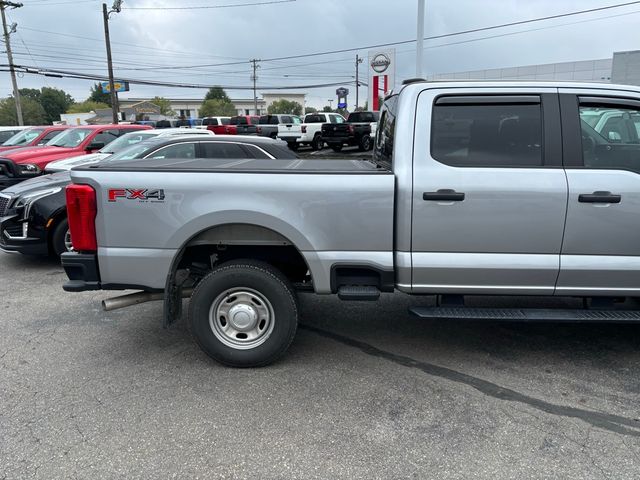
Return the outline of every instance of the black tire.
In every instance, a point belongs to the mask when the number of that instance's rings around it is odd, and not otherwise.
[[[334,152],[341,152],[343,148],[343,145],[341,144],[331,144],[330,147]]]
[[[272,133],[271,135],[270,133],[270,138],[275,139],[273,140],[277,139],[277,133]]]
[[[284,354],[293,340],[297,328],[298,314],[296,295],[289,281],[278,270],[263,262],[248,260],[236,260],[221,265],[201,280],[192,294],[189,309],[191,330],[198,344],[207,355],[225,365],[233,367],[261,367],[272,363]],[[237,298],[241,298],[244,292],[256,293],[260,300],[267,300],[260,306],[273,314],[272,320],[266,313],[268,320],[265,324],[262,343],[252,346],[233,346],[234,342],[241,343],[245,340],[239,336],[244,334],[236,332],[235,338],[222,331],[220,326],[227,324],[232,328],[231,312],[234,308],[241,307],[245,309],[255,305],[249,302],[233,304],[235,293]],[[222,315],[217,319],[219,313],[226,304],[235,306],[230,308],[228,320]],[[260,318],[261,314],[256,308],[255,327],[252,331],[256,331],[265,319]]]
[[[65,242],[65,238],[69,229],[68,222],[66,218],[62,219],[54,229],[51,239],[51,248],[54,255],[58,257],[63,253],[69,251],[66,246]]]
[[[293,151],[297,151],[299,147],[299,144],[294,142],[288,142],[287,144],[288,148],[292,150]]]
[[[360,151],[367,151],[371,149],[371,137],[368,135],[363,135],[360,139],[358,147]]]
[[[322,150],[324,143],[320,134],[316,134],[313,139],[311,143],[311,149],[315,151]]]

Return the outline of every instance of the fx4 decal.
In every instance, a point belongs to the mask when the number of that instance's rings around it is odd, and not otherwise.
[[[119,199],[130,200],[163,202],[165,198],[165,194],[163,189],[133,189],[117,188],[108,190],[108,202],[115,202]]]

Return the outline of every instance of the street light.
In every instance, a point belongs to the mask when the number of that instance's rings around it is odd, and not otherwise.
[[[111,10],[108,10],[106,3],[103,3],[103,18],[105,34],[109,79],[109,86],[112,108],[112,117],[114,125],[118,123],[118,110],[119,112],[117,93],[115,90],[113,69],[111,49],[110,41],[109,26],[108,22],[109,18],[112,13],[120,13],[121,11],[123,0],[114,0]]]

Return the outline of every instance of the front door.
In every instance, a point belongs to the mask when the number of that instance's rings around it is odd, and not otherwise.
[[[640,296],[640,100],[618,91],[575,89],[560,89],[564,139],[564,152],[569,191],[566,228],[561,257],[561,268],[557,288],[557,294],[576,295],[611,295]]]
[[[567,182],[562,168],[559,106],[557,90],[550,88],[513,88],[513,93],[505,95],[505,89],[480,88],[472,94],[467,88],[462,95],[452,88],[439,90],[428,89],[419,94],[414,145],[412,243],[412,292],[420,293],[553,294],[559,270],[559,259],[567,204]]]

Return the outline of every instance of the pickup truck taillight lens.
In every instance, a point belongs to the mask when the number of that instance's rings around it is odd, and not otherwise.
[[[95,218],[97,213],[96,192],[91,186],[82,184],[72,184],[66,187],[66,198],[68,221],[72,243],[75,250],[81,252],[97,252],[97,243],[95,227]]]
[[[302,126],[301,128],[301,132],[303,133],[307,133],[307,128],[306,126]]]
[[[354,133],[354,129],[353,125],[349,125],[348,128],[349,133],[352,134]]]

